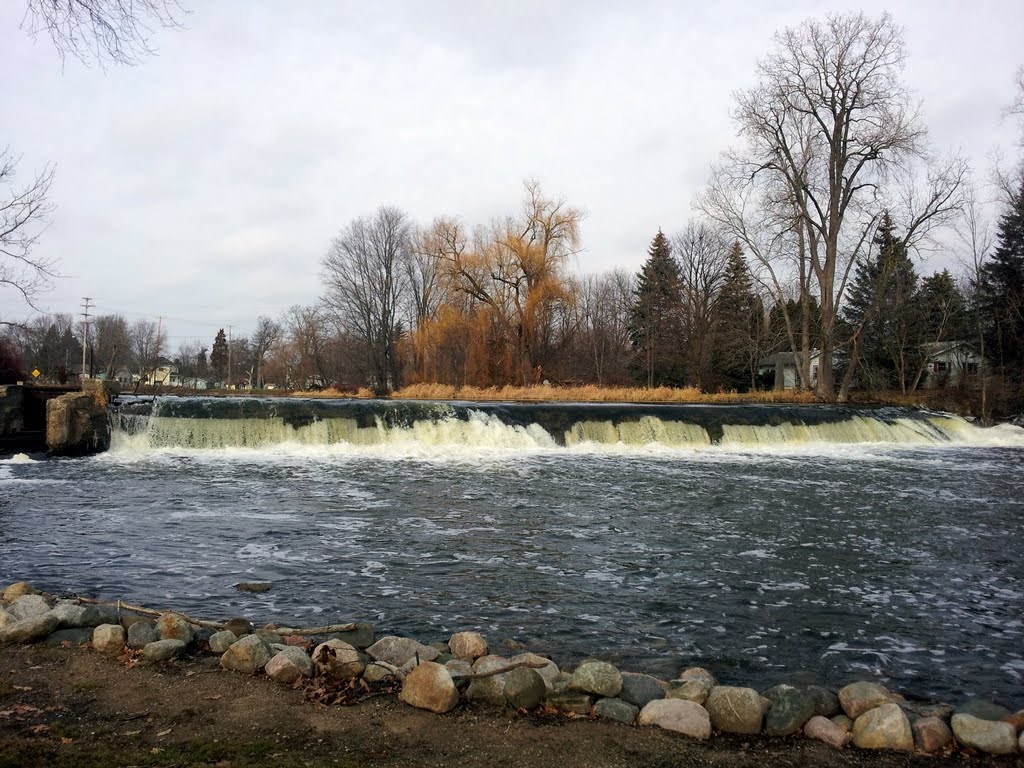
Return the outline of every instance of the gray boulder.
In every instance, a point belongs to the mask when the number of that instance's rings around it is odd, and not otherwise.
[[[1008,709],[992,702],[980,699],[971,699],[956,707],[955,713],[960,714],[966,714],[982,720],[997,721],[1005,721],[1011,717],[1013,713]]]
[[[704,705],[713,726],[720,731],[741,734],[760,734],[763,717],[761,698],[756,690],[750,688],[727,686],[717,686],[711,690]]]
[[[652,676],[643,674],[621,672],[622,686],[618,698],[641,709],[649,702],[658,699],[665,698],[665,691],[668,686]]]
[[[216,632],[210,636],[208,642],[211,652],[216,653],[223,653],[234,643],[239,639],[231,630],[223,630]]]
[[[50,606],[43,596],[36,594],[28,594],[17,598],[10,605],[7,610],[18,620],[20,620],[44,614],[50,611]]]
[[[544,680],[546,688],[550,692],[559,677],[560,671],[558,667],[552,660],[534,653],[527,652],[515,655],[508,661],[513,664],[525,662],[531,664],[544,666],[533,667]]]
[[[129,648],[135,649],[139,649],[143,648],[147,645],[160,639],[158,631],[156,627],[156,623],[150,620],[141,620],[132,623],[128,628],[127,635],[127,644]]]
[[[810,692],[786,685],[779,685],[765,692],[763,696],[772,702],[766,717],[765,734],[771,736],[786,736],[797,732],[816,714],[815,701]]]
[[[508,672],[472,680],[466,691],[466,698],[471,701],[486,703],[496,706],[504,706],[506,702],[504,692],[504,685]],[[471,668],[475,674],[491,672],[509,665],[509,660],[500,656],[491,655],[478,658]]]
[[[822,742],[837,749],[841,749],[847,745],[851,738],[851,733],[822,715],[815,715],[804,725],[803,732],[806,737]]]
[[[0,630],[0,645],[9,644],[30,643],[42,640],[59,628],[59,619],[48,613],[16,621]]]
[[[526,667],[519,667],[504,675],[503,695],[508,704],[515,708],[529,710],[539,706],[546,696],[547,690],[544,680],[536,670]]]
[[[109,606],[95,605],[87,607],[80,619],[80,626],[85,627],[94,627],[104,624],[115,624],[119,623],[119,616],[117,610]]]
[[[361,678],[369,683],[375,683],[390,677],[401,680],[405,677],[398,668],[386,662],[372,661],[366,665]]]
[[[869,709],[855,719],[853,729],[853,746],[864,749],[881,749],[905,752],[912,752],[915,746],[911,726],[908,718],[898,704],[890,702]]]
[[[691,701],[701,705],[705,703],[712,687],[708,686],[707,683],[701,680],[692,680],[688,681],[675,681],[680,685],[670,685],[665,694],[665,698],[674,698]]]
[[[821,686],[813,685],[809,685],[804,689],[811,698],[814,703],[815,710],[814,714],[828,718],[840,713],[842,709],[837,695],[831,691]]]
[[[593,701],[592,697],[584,693],[567,692],[551,695],[547,700],[547,704],[556,710],[565,714],[587,716],[591,714],[593,706]]]
[[[334,634],[330,638],[339,640],[359,649],[366,649],[374,643],[375,637],[374,624],[366,622],[356,622],[353,630]]]
[[[960,744],[991,754],[1008,754],[1016,752],[1018,747],[1016,729],[1009,723],[982,719],[970,714],[958,713],[953,715],[951,722],[953,735]]]
[[[43,642],[43,645],[50,647],[62,647],[66,644],[73,647],[90,644],[92,641],[92,629],[88,628],[79,627],[58,630],[49,635]]]
[[[265,667],[266,674],[276,682],[289,686],[301,678],[313,676],[313,664],[311,659],[302,649],[295,647],[286,647],[271,658]]]
[[[633,724],[640,712],[640,708],[628,702],[618,698],[602,698],[595,703],[592,713],[597,717],[622,723],[628,725]]]
[[[7,626],[16,622],[17,620],[14,616],[5,610],[0,609],[0,630],[4,629]]]
[[[424,645],[413,639],[394,636],[384,636],[366,649],[368,655],[375,660],[382,661],[401,667],[418,655],[420,661],[432,661],[440,655],[440,650]]]
[[[678,679],[683,682],[695,681],[703,683],[709,690],[718,685],[718,681],[712,672],[702,667],[692,667],[683,670]]]
[[[623,682],[620,672],[613,665],[600,661],[585,661],[579,665],[571,675],[567,685],[570,690],[581,691],[608,698],[617,697],[622,690]]]
[[[143,647],[141,654],[143,659],[149,662],[164,662],[176,657],[182,653],[185,649],[186,645],[182,640],[170,639],[168,640],[160,640],[152,642]]]
[[[87,608],[72,601],[60,601],[51,609],[51,613],[58,618],[59,623],[62,628],[77,628],[82,626],[82,620],[86,612]]]
[[[918,750],[925,753],[933,753],[945,748],[953,739],[953,733],[945,721],[936,717],[922,717],[912,723],[912,729],[915,745]]]
[[[488,644],[482,635],[477,632],[466,631],[453,634],[446,644],[454,658],[472,662],[476,659],[488,655]]]
[[[271,660],[271,654],[269,648],[260,637],[253,635],[247,635],[231,645],[221,657],[220,663],[223,668],[230,670],[248,673],[254,673],[264,667]]]

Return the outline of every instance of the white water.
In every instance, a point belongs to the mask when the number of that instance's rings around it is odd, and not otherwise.
[[[578,422],[557,438],[535,423],[526,427],[504,423],[495,415],[470,410],[469,419],[448,418],[418,421],[409,426],[387,426],[378,417],[373,427],[360,427],[355,419],[339,418],[321,419],[307,425],[293,426],[280,417],[256,418],[190,418],[162,416],[156,408],[152,416],[140,418],[142,426],[133,431],[113,430],[112,451],[117,454],[141,454],[160,449],[212,450],[239,449],[271,451],[328,449],[334,453],[346,453],[430,457],[441,454],[474,456],[485,453],[570,451],[592,453],[642,453],[685,450],[781,450],[848,445],[918,446],[925,445],[1009,447],[1024,446],[1024,429],[1007,425],[991,428],[980,428],[955,415],[933,414],[887,420],[870,414],[856,415],[843,421],[815,424],[784,423],[774,425],[724,424],[720,444],[713,446],[708,430],[697,424],[645,415],[634,421],[589,420]]]

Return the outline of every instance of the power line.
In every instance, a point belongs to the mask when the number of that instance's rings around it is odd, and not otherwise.
[[[81,367],[80,378],[83,379],[87,377],[86,370],[87,351],[88,347],[90,310],[92,297],[83,297],[82,311],[83,323],[82,362]]]

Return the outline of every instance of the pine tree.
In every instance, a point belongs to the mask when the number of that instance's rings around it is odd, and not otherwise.
[[[216,335],[210,354],[210,365],[214,373],[218,378],[223,379],[226,374],[228,359],[228,344],[226,335],[222,327]]]
[[[1009,383],[1018,387],[1024,386],[1024,181],[1011,203],[1009,208],[999,221],[997,236],[998,244],[991,259],[982,266],[979,278],[979,301],[983,319],[983,332],[987,354],[998,367]]]
[[[713,317],[714,349],[712,355],[712,366],[715,374],[722,386],[732,389],[744,390],[754,386],[760,347],[765,331],[764,307],[753,288],[753,282],[740,244],[736,241],[731,249],[723,283],[715,302]]]
[[[671,246],[660,229],[648,249],[648,257],[639,273],[629,320],[629,336],[637,357],[635,367],[647,387],[680,384],[682,375],[681,334],[681,311],[682,305],[680,268],[671,251]]]

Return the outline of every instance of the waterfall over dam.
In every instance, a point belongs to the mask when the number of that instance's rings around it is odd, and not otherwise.
[[[761,446],[814,443],[833,444],[870,443],[929,444],[985,442],[991,431],[976,427],[958,416],[897,407],[870,408],[847,406],[788,405],[639,404],[462,402],[234,397],[121,397],[112,404],[115,446],[131,442],[141,448],[263,448],[279,444],[368,446],[417,444],[421,447],[454,445],[466,448],[552,448],[591,445],[658,446],[677,448],[712,446]]]

